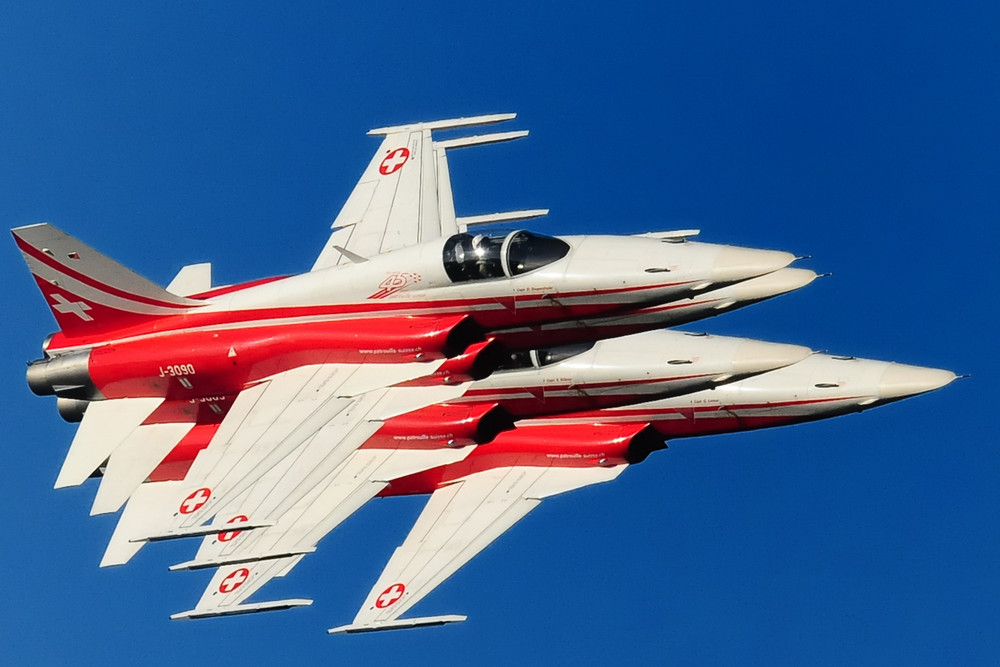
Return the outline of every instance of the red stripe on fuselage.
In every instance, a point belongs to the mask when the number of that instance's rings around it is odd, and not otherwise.
[[[276,276],[265,278],[238,284],[218,287],[207,291],[190,295],[189,298],[203,300],[209,299],[241,291],[287,278],[289,276]]]
[[[341,319],[362,319],[366,317],[402,317],[448,315],[447,310],[472,314],[479,325],[488,329],[553,320],[584,316],[610,312],[616,309],[626,309],[633,304],[611,304],[593,303],[575,306],[564,306],[554,302],[546,308],[532,308],[526,312],[519,310],[513,295],[499,297],[484,297],[472,299],[450,299],[419,301],[383,301],[208,312],[191,312],[181,315],[159,317],[151,324],[143,324],[118,330],[113,341],[105,335],[70,337],[60,332],[50,341],[49,350],[54,351],[159,336],[186,330],[220,328],[232,325],[249,326],[272,326],[288,324],[285,320],[302,319],[328,320]],[[597,298],[610,294],[663,288],[684,283],[668,283],[659,285],[612,289],[603,291],[577,292],[558,295],[564,297],[588,295]],[[543,299],[544,295],[528,295],[533,300]]]

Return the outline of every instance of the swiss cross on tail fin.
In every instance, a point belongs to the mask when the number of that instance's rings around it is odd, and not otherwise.
[[[53,292],[51,295],[55,303],[52,306],[53,310],[59,313],[76,315],[85,321],[93,321],[94,318],[87,313],[93,308],[84,301],[72,302],[58,292]]]
[[[143,323],[156,318],[185,313],[206,303],[182,297],[167,291],[49,224],[43,223],[13,229],[12,234],[61,330],[71,337],[100,334]]]

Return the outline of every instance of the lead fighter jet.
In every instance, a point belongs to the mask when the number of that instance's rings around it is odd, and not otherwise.
[[[439,140],[433,133],[511,120],[513,113],[380,128],[369,132],[384,139],[333,224],[333,232],[308,273],[214,288],[209,265],[186,266],[164,290],[47,223],[13,229],[15,240],[60,328],[43,343],[44,358],[28,366],[28,384],[37,395],[55,395],[61,415],[81,422],[56,481],[57,489],[101,477],[92,514],[124,510],[101,565],[125,564],[146,542],[202,537],[198,555],[177,569],[216,568],[216,574],[196,608],[174,617],[196,618],[288,608],[307,600],[245,601],[269,579],[286,574],[329,531],[374,495],[432,493],[429,509],[445,507],[456,526],[482,525],[481,505],[499,488],[470,481],[497,477],[512,452],[538,464],[515,466],[518,483],[505,496],[531,500],[613,477],[663,443],[651,417],[608,427],[605,411],[739,381],[799,361],[809,350],[747,341],[692,342],[654,329],[708,317],[804,286],[817,277],[810,271],[786,268],[795,258],[790,253],[692,242],[693,230],[634,236],[546,236],[522,230],[498,234],[476,229],[545,214],[541,209],[458,218],[455,212],[447,160],[448,150],[520,138],[527,132],[503,132]],[[473,531],[459,558],[420,583],[397,581],[370,595],[374,615],[363,611],[346,632],[437,624],[454,618],[398,619],[399,614],[490,541]],[[541,454],[526,438],[549,442]],[[423,542],[417,552],[438,562]],[[568,422],[535,423],[574,414]]]

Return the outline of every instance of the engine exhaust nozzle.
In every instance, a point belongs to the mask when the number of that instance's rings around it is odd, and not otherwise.
[[[89,368],[90,350],[82,352],[76,352],[31,362],[26,373],[27,384],[32,392],[40,396],[56,395],[61,397],[88,400],[101,398],[90,377]]]

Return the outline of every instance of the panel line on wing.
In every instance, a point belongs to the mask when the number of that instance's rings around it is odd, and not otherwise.
[[[218,507],[224,497],[233,497],[245,491],[258,479],[317,431],[335,414],[351,403],[350,399],[337,398],[335,391],[322,391],[326,384],[345,371],[341,365],[319,365],[290,371],[272,380],[269,388],[273,391],[262,393],[261,400],[270,393],[279,395],[267,398],[276,402],[260,410],[251,410],[250,433],[241,438],[242,428],[225,444],[238,446],[235,462],[231,457],[221,457],[203,483],[213,491],[213,497],[197,512],[192,513],[182,525],[193,525],[204,520]],[[348,379],[357,367],[349,367]]]

